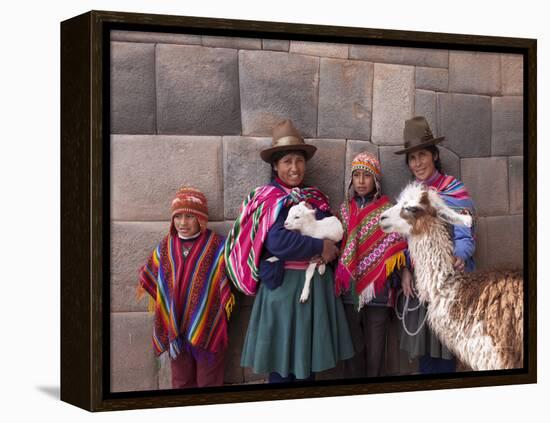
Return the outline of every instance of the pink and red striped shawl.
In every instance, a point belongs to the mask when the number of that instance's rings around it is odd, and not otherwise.
[[[282,208],[305,201],[317,208],[324,211],[330,210],[328,199],[324,194],[315,187],[294,188],[287,194],[280,186],[269,184],[254,189],[247,197],[241,206],[239,215],[228,235],[225,246],[225,258],[228,277],[239,291],[250,296],[256,294],[259,277],[259,272],[258,268],[264,242],[269,230],[276,220]]]

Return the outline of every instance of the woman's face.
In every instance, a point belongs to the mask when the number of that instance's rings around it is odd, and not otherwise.
[[[298,153],[289,153],[274,163],[274,169],[280,179],[287,185],[291,187],[296,187],[301,184],[305,176],[306,162],[304,157]]]
[[[352,182],[354,190],[356,194],[362,197],[367,195],[372,192],[375,188],[375,184],[374,177],[370,173],[362,169],[358,169],[353,172],[352,177]]]
[[[435,169],[435,160],[438,158],[428,150],[424,149],[409,154],[408,165],[411,171],[418,180],[423,181],[427,180],[434,173]]]
[[[174,216],[173,220],[174,226],[180,236],[186,237],[190,237],[196,234],[200,231],[200,226],[198,220],[195,215],[184,213],[179,213]]]

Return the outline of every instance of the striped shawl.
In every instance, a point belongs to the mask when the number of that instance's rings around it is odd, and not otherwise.
[[[259,263],[264,242],[269,230],[276,220],[282,208],[305,201],[317,208],[324,211],[330,210],[328,198],[315,187],[294,188],[288,193],[275,182],[254,189],[247,197],[241,206],[239,215],[228,235],[225,247],[225,259],[228,277],[239,291],[250,296],[256,294],[259,278]]]
[[[173,231],[163,239],[140,270],[140,290],[148,293],[154,301],[154,315],[153,347],[157,355],[169,349],[170,358],[176,358],[183,348],[195,347],[210,353],[219,352],[227,346],[227,323],[234,300],[224,271],[225,267],[223,254],[224,239],[211,231],[206,229],[195,241],[187,257],[184,259],[181,241]]]

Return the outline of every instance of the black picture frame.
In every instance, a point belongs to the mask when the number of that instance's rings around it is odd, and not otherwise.
[[[535,39],[527,39],[294,24],[100,11],[91,11],[61,23],[61,400],[91,411],[98,411],[301,398],[533,383],[537,381],[536,297],[536,103],[537,44]],[[109,31],[115,29],[154,32],[192,33],[226,36],[367,44],[408,47],[437,48],[514,53],[524,55],[524,205],[525,341],[525,365],[523,369],[482,372],[467,372],[445,377],[418,375],[391,377],[378,380],[303,382],[294,386],[246,385],[183,391],[137,392],[116,394],[109,391],[109,295],[108,282],[110,241],[109,236],[109,88]]]

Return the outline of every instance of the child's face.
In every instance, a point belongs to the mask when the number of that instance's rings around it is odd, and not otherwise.
[[[352,177],[352,181],[353,187],[358,196],[365,196],[371,193],[375,188],[375,184],[374,177],[369,173],[367,171],[358,169],[353,172]]]
[[[174,216],[173,220],[175,228],[180,236],[186,237],[190,237],[196,234],[200,231],[200,227],[199,223],[197,219],[194,215],[185,213],[179,213]]]

